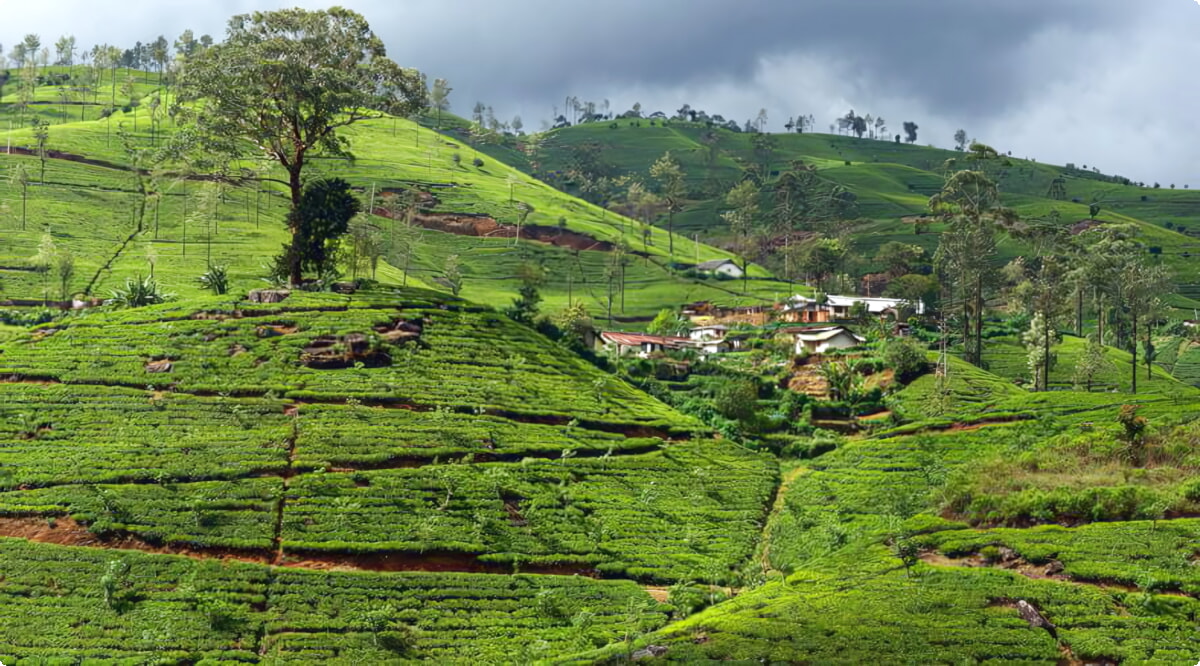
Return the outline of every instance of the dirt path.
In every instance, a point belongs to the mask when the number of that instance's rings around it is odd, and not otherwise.
[[[32,542],[118,552],[123,550],[157,554],[178,555],[200,560],[227,560],[289,568],[329,571],[404,572],[409,571],[483,573],[508,575],[516,573],[552,575],[579,575],[596,578],[601,577],[593,566],[585,563],[545,565],[522,564],[518,568],[506,564],[483,562],[473,555],[441,552],[411,553],[336,554],[297,553],[284,551],[278,542],[271,548],[255,549],[200,548],[174,544],[156,545],[132,535],[101,537],[67,516],[57,517],[0,517],[0,537],[23,539]],[[649,590],[660,590],[664,601],[668,593],[666,587],[646,587],[652,597],[660,593]]]
[[[1053,560],[1043,565],[1036,565],[1016,555],[1009,558],[994,562],[989,562],[976,553],[960,558],[951,558],[937,551],[925,551],[918,557],[921,561],[931,566],[943,568],[993,568],[1007,570],[1033,580],[1052,580],[1069,584],[1125,592],[1142,592],[1137,586],[1113,581],[1078,579],[1066,573],[1061,563]],[[1178,591],[1170,591],[1158,590],[1152,594],[1192,599],[1191,595]]]
[[[657,602],[662,603],[667,603],[669,596],[669,592],[668,588],[660,586],[643,586],[643,590],[647,592],[647,594]]]

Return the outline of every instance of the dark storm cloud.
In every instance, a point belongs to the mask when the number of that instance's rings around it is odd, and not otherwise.
[[[1191,154],[1190,111],[1198,101],[1190,83],[1200,9],[1190,0],[993,0],[741,0],[608,0],[599,3],[580,0],[345,0],[341,3],[365,14],[395,60],[451,82],[453,110],[466,114],[477,99],[495,107],[498,116],[523,115],[526,127],[536,129],[569,94],[598,102],[608,98],[619,111],[640,100],[645,108],[671,111],[684,102],[743,121],[765,107],[776,130],[794,113],[813,113],[820,129],[850,108],[888,118],[891,133],[909,118],[921,124],[920,142],[947,145],[958,126],[982,139],[1042,160],[1087,162],[1134,177],[1200,181],[1200,169]],[[1,0],[0,41],[9,46],[25,32],[40,32],[49,45],[57,34],[74,32],[83,46],[102,40],[127,46],[163,33],[172,39],[186,28],[220,37],[230,14],[297,4],[314,9],[329,2],[124,0],[119,22],[108,7],[66,0],[23,3]]]

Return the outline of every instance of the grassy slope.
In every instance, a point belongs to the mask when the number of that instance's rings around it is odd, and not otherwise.
[[[163,177],[158,186],[162,195],[149,201],[142,234],[134,234],[135,180],[127,170],[49,159],[43,184],[37,158],[4,154],[0,159],[0,270],[0,292],[11,298],[57,297],[62,288],[27,270],[47,229],[57,248],[69,249],[76,259],[76,273],[66,292],[84,291],[91,283],[92,293],[104,295],[130,277],[152,271],[171,291],[184,296],[200,292],[195,279],[210,261],[228,265],[234,286],[249,287],[264,273],[263,265],[287,238],[279,222],[287,208],[279,186],[268,184],[260,195],[253,187],[225,188],[216,216],[207,217],[194,213],[204,184]],[[365,192],[411,184],[434,185],[440,201],[433,212],[485,214],[505,223],[515,223],[518,200],[534,207],[526,223],[553,226],[564,220],[566,229],[611,242],[622,242],[650,256],[628,269],[624,309],[619,298],[613,314],[648,317],[661,308],[709,298],[730,304],[755,303],[787,290],[772,280],[751,280],[747,297],[739,285],[681,279],[667,271],[667,233],[657,229],[645,245],[635,224],[617,215],[563,194],[487,157],[482,167],[474,167],[470,150],[408,121],[388,119],[363,123],[346,131],[358,159],[353,162],[317,160],[313,172],[345,177]],[[427,232],[416,254],[412,283],[433,285],[448,254],[459,253],[466,279],[463,296],[500,304],[516,295],[516,267],[532,254],[551,267],[543,293],[547,311],[564,307],[568,294],[583,299],[594,315],[606,310],[605,253],[588,252],[578,259],[567,249],[534,243],[463,237]],[[133,114],[119,111],[108,120],[52,124],[48,147],[123,166],[128,160],[115,131],[120,125],[132,131]],[[729,257],[728,253],[678,237],[675,250],[690,260]],[[30,129],[0,130],[0,141],[20,147],[33,145]],[[24,205],[21,190],[7,178],[19,162],[32,174]],[[144,116],[134,137],[141,148],[154,145]],[[404,276],[385,261],[377,277],[399,283]],[[57,122],[55,107],[33,106],[30,110]],[[375,218],[386,235],[392,221]],[[754,266],[753,276],[768,279],[770,274]],[[39,97],[54,92],[39,88]],[[15,114],[12,105],[0,108]]]
[[[855,246],[869,267],[876,248],[889,240],[917,243],[931,250],[937,245],[936,233],[917,235],[900,217],[927,212],[926,198],[941,188],[941,164],[953,157],[964,165],[963,153],[920,146],[823,134],[775,135],[776,147],[771,170],[783,169],[793,159],[817,166],[821,177],[845,187],[858,196],[859,214],[873,221],[855,231]],[[1175,272],[1182,296],[1200,296],[1200,275],[1191,256],[1200,253],[1199,226],[1200,191],[1142,188],[1105,182],[1093,172],[1043,164],[1014,156],[1008,166],[989,167],[1006,195],[1006,203],[1026,217],[1043,216],[1056,208],[1068,224],[1088,217],[1088,202],[1102,201],[1101,219],[1133,224],[1142,242],[1162,248],[1163,261]],[[645,119],[637,127],[620,120],[614,130],[606,123],[594,123],[553,131],[548,135],[543,169],[550,171],[566,168],[573,148],[594,142],[601,145],[600,161],[611,166],[615,174],[630,173],[648,179],[648,167],[668,149],[687,171],[689,187],[695,197],[677,218],[678,228],[687,233],[700,233],[702,238],[718,238],[729,235],[719,217],[720,195],[741,177],[741,166],[757,161],[749,135],[720,131],[719,156],[711,170],[704,162],[705,147],[700,138],[707,129],[684,123],[651,126]],[[1058,202],[1045,197],[1052,180],[1060,175],[1065,179],[1066,199]],[[1024,252],[1022,245],[1004,240],[998,261],[1006,261]],[[519,155],[509,147],[493,146],[486,148],[498,155]],[[706,184],[713,180],[721,184],[716,190]]]

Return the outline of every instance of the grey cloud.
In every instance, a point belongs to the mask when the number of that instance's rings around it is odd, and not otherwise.
[[[1181,147],[1194,138],[1182,100],[1192,101],[1185,56],[1200,24],[1200,8],[1185,0],[1134,3],[1123,0],[826,0],[654,0],[609,0],[600,4],[575,0],[346,0],[342,3],[365,14],[398,62],[451,81],[453,108],[464,114],[477,99],[493,105],[502,118],[520,112],[527,127],[536,127],[567,94],[598,102],[607,97],[620,110],[636,102],[669,112],[684,102],[743,120],[766,106],[777,129],[791,113],[814,113],[821,128],[849,108],[887,117],[894,132],[905,119],[921,123],[921,141],[946,145],[959,125],[983,139],[1044,160],[1087,161],[1133,177],[1200,182],[1200,169]],[[25,32],[77,34],[81,44],[105,41],[127,45],[162,34],[172,38],[187,27],[219,38],[229,15],[296,4],[316,9],[329,2],[125,0],[119,22],[95,3],[61,0],[17,4],[4,0],[0,40],[8,46]]]

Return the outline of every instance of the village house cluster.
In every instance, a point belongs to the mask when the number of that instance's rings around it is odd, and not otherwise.
[[[925,307],[920,303],[911,304],[903,300],[872,297],[831,295],[818,299],[796,295],[774,306],[766,305],[722,308],[709,302],[692,303],[682,307],[680,316],[693,324],[685,337],[609,331],[600,332],[597,341],[606,352],[619,356],[646,358],[668,352],[692,351],[701,359],[742,348],[751,334],[734,329],[759,328],[775,320],[799,326],[780,329],[783,334],[792,336],[796,355],[816,354],[860,346],[866,339],[852,330],[846,323],[855,319],[870,318],[894,323],[890,330],[895,335],[905,335],[909,331],[904,319],[907,314],[923,315]],[[831,324],[827,326],[809,326],[809,324]]]

